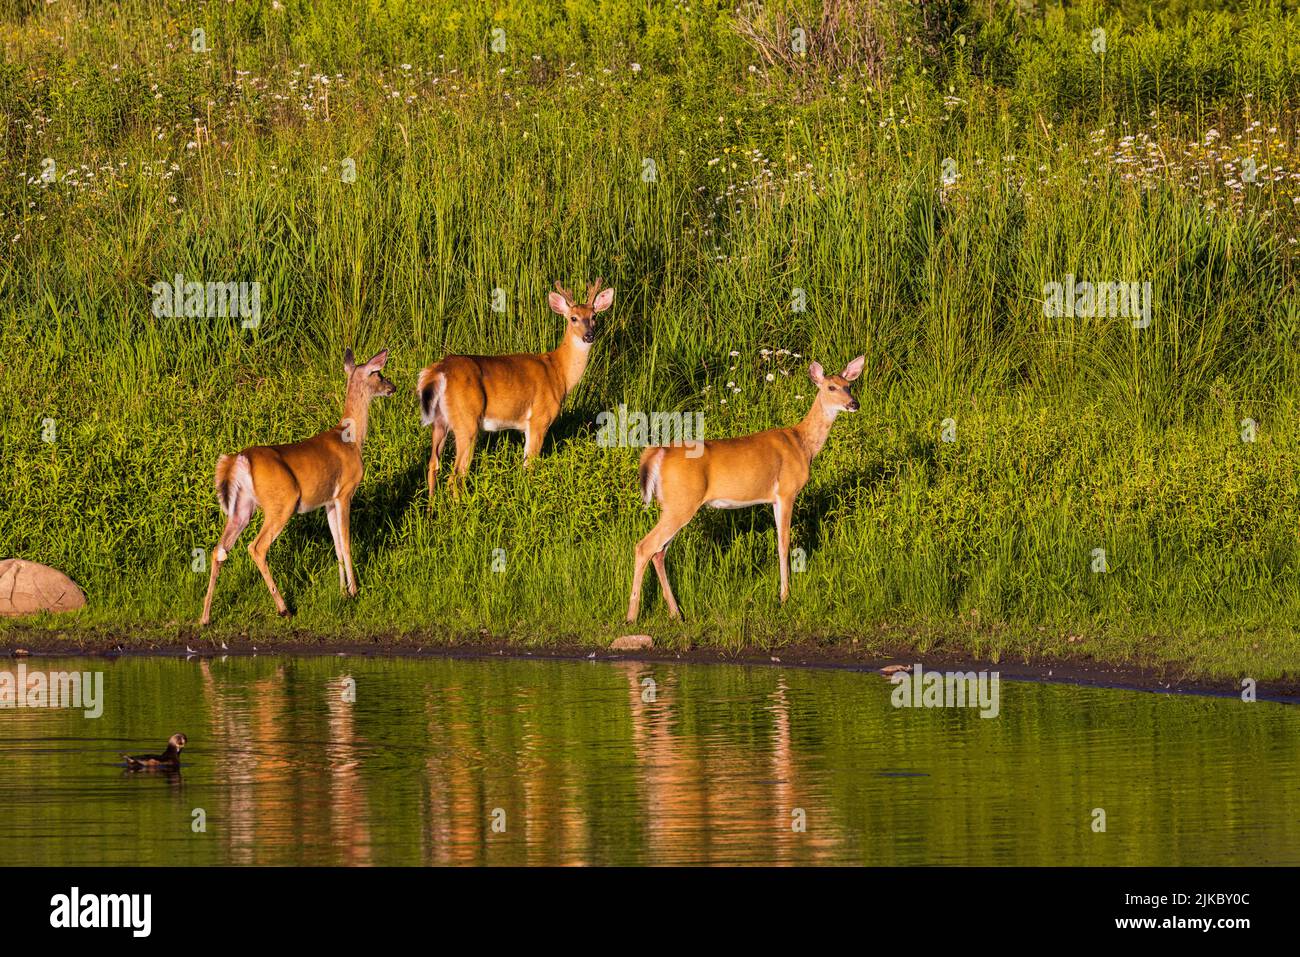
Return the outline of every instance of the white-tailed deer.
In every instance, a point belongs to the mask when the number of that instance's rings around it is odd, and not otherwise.
[[[350,503],[363,474],[361,450],[367,433],[369,405],[375,396],[393,396],[396,386],[381,374],[389,354],[385,349],[363,364],[355,365],[350,348],[343,357],[347,383],[343,420],[332,429],[293,444],[249,447],[236,455],[221,455],[216,465],[215,484],[219,502],[227,520],[214,554],[200,625],[208,625],[217,575],[231,548],[258,508],[265,514],[262,528],[249,547],[249,553],[262,575],[281,617],[290,612],[272,577],[267,561],[267,551],[293,515],[325,507],[339,567],[340,587],[353,596],[357,590],[350,549]]]
[[[795,499],[808,480],[812,458],[821,450],[838,413],[858,411],[859,405],[850,392],[849,384],[860,376],[865,359],[859,355],[837,375],[826,376],[820,364],[813,362],[808,372],[819,393],[806,417],[794,427],[776,428],[742,437],[704,441],[702,451],[681,446],[647,448],[640,458],[639,485],[645,503],[657,498],[663,510],[656,526],[636,545],[633,579],[627,621],[636,621],[646,563],[652,561],[671,617],[681,617],[667,576],[664,559],[668,544],[704,504],[717,508],[736,508],[761,504],[773,504],[780,566],[780,601],[788,598],[790,525]]]
[[[601,278],[588,287],[586,303],[578,303],[572,292],[558,283],[547,299],[551,310],[569,320],[561,344],[548,353],[489,356],[451,355],[423,369],[417,387],[422,413],[421,424],[432,426],[432,449],[428,472],[429,495],[434,495],[440,456],[449,431],[455,435],[455,471],[451,478],[453,494],[458,495],[458,482],[468,472],[478,431],[518,430],[526,434],[524,466],[538,455],[549,427],[558,415],[564,398],[575,388],[584,373],[595,336],[595,316],[613,305],[614,288],[602,289]]]

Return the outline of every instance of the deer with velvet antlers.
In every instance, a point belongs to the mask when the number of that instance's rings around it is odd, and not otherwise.
[[[838,374],[827,376],[818,362],[811,363],[809,374],[818,391],[810,411],[799,424],[734,438],[704,441],[702,451],[679,446],[647,448],[640,458],[639,486],[646,505],[656,498],[662,507],[659,523],[636,545],[631,596],[626,621],[636,621],[646,564],[652,562],[671,618],[681,616],[667,576],[664,557],[669,543],[704,505],[716,508],[736,508],[764,504],[773,505],[780,567],[780,601],[786,601],[789,591],[789,553],[791,518],[796,497],[808,481],[811,461],[821,449],[839,412],[856,412],[860,406],[850,393],[850,384],[861,375],[865,359],[859,355]]]
[[[434,494],[441,453],[449,432],[455,436],[454,473],[450,479],[454,497],[459,494],[459,483],[469,470],[479,429],[486,431],[517,430],[525,433],[524,466],[539,454],[548,430],[558,415],[565,397],[576,387],[585,370],[596,331],[596,315],[612,307],[614,288],[603,288],[599,278],[588,288],[585,302],[579,302],[570,290],[557,283],[547,300],[552,311],[568,320],[562,342],[550,352],[488,356],[449,355],[421,371],[417,386],[423,425],[432,426],[432,448],[427,477],[430,497]]]

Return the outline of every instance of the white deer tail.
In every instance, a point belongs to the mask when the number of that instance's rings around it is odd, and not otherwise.
[[[440,418],[446,418],[442,405],[446,387],[446,375],[434,366],[423,369],[418,380],[417,391],[419,396],[422,415],[420,425],[427,426],[431,425]]]
[[[250,468],[248,460],[243,454],[233,455],[226,454],[219,457],[215,471],[215,487],[219,503],[223,513],[229,516],[233,514],[241,499],[247,497],[250,501],[256,502]]]
[[[661,499],[661,466],[666,449],[662,447],[652,447],[645,450],[641,457],[639,465],[639,485],[642,499],[645,504],[650,504],[652,500]]]

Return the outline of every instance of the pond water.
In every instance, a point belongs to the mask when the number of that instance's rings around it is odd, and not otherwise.
[[[891,683],[876,673],[719,665],[555,661],[258,657],[219,659],[29,659],[27,670],[103,672],[103,714],[91,720],[79,710],[0,709],[0,864],[124,864],[799,864],[1126,865],[1300,864],[1300,709],[1289,705],[1003,680],[997,718],[958,708],[894,708]],[[118,754],[158,752],[176,730],[189,736],[181,773],[127,773]]]

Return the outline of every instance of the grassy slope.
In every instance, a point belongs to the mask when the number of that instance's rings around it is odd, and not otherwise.
[[[211,53],[191,53],[189,5],[109,5],[84,15],[56,7],[3,20],[0,308],[0,551],[63,567],[88,590],[92,608],[53,627],[111,627],[149,636],[196,617],[207,575],[191,571],[192,548],[211,548],[220,526],[210,474],[218,453],[306,436],[338,419],[342,347],[393,349],[389,375],[412,390],[418,367],[445,352],[550,348],[560,331],[543,298],[554,279],[575,285],[602,273],[619,291],[586,376],[531,474],[520,473],[521,443],[505,437],[480,448],[466,500],[427,508],[422,481],[429,447],[411,390],[376,406],[353,524],[362,595],[342,601],[323,514],[296,519],[272,552],[272,568],[299,615],[285,627],[242,553],[222,572],[214,626],[273,637],[287,627],[350,635],[413,630],[604,641],[620,631],[634,541],[654,522],[635,496],[636,449],[597,447],[592,422],[603,408],[704,411],[708,435],[730,435],[797,420],[808,406],[807,358],[838,365],[865,351],[861,414],[839,422],[796,509],[794,540],[808,555],[786,608],[777,607],[773,520],[764,510],[703,514],[672,546],[668,564],[689,623],[670,627],[648,582],[645,627],[667,642],[774,643],[796,636],[938,644],[990,654],[1183,661],[1206,673],[1276,675],[1299,662],[1296,408],[1295,177],[1233,188],[1245,155],[1291,169],[1300,60],[1276,38],[1297,26],[1294,14],[1223,14],[1185,26],[1128,26],[1114,10],[960,21],[934,35],[935,56],[891,48],[890,81],[765,73],[719,13],[614,2],[528,6],[489,22],[448,5],[213,5],[200,15]],[[1141,331],[1123,319],[1044,319],[1041,286],[1065,276],[1152,281],[1156,319]],[[262,282],[263,325],[251,331],[228,319],[154,319],[149,286],[178,272],[200,280]],[[1085,37],[1097,21],[1109,26],[1107,60],[1092,55]],[[506,53],[487,51],[492,25],[506,29]],[[56,159],[57,184],[39,183],[43,157]],[[957,160],[957,184],[940,183],[943,158]],[[955,419],[957,442],[940,442],[940,421]],[[1245,417],[1258,422],[1258,442],[1239,439]],[[1108,573],[1091,571],[1096,548],[1106,549]],[[506,312],[489,308],[494,288],[506,290]],[[57,441],[42,442],[43,419],[56,421]],[[344,158],[356,161],[356,182],[339,177]]]

